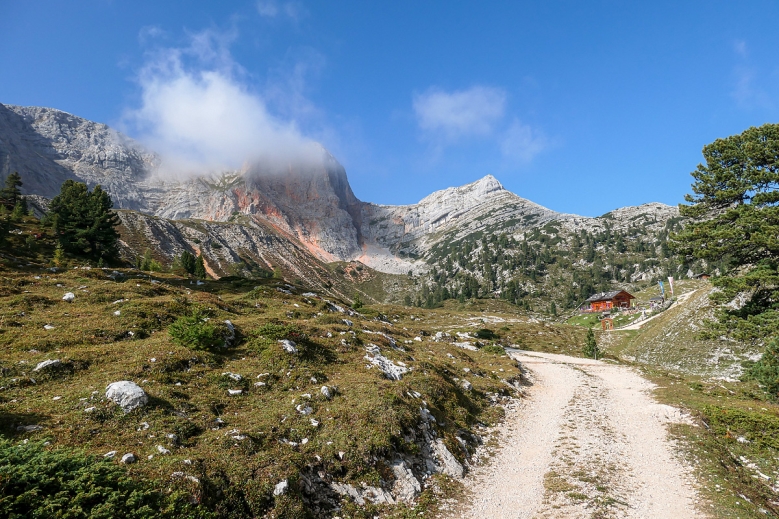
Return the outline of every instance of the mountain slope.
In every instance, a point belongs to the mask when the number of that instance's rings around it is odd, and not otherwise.
[[[557,300],[572,305],[582,291],[677,273],[663,244],[671,222],[678,220],[678,209],[660,204],[618,209],[596,219],[555,212],[509,192],[490,174],[471,184],[438,191],[411,205],[392,206],[361,202],[352,192],[344,168],[320,145],[278,165],[266,161],[246,164],[240,171],[217,172],[177,180],[160,176],[162,158],[135,141],[105,126],[54,109],[0,105],[0,173],[21,172],[24,192],[50,197],[55,195],[64,179],[73,178],[93,186],[100,183],[111,195],[116,207],[140,212],[123,216],[123,221],[133,220],[138,226],[125,226],[129,242],[142,242],[166,265],[184,248],[198,252],[198,244],[178,232],[193,225],[184,221],[202,221],[197,226],[209,226],[209,239],[222,247],[212,258],[214,276],[247,270],[240,264],[266,269],[282,265],[296,276],[323,269],[323,262],[358,261],[380,272],[399,274],[411,272],[424,276],[417,292],[426,301],[426,292],[440,292],[438,299],[460,294],[467,284],[469,296],[500,296],[518,302],[522,293],[554,299],[561,282],[578,289]],[[274,251],[285,240],[296,253],[274,256],[257,244],[274,243]],[[578,268],[587,270],[593,284],[569,275]],[[204,222],[230,223],[222,227]],[[596,265],[594,253],[602,259]]]

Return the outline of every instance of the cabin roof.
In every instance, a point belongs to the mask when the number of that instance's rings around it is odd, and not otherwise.
[[[623,290],[616,290],[618,291],[603,292],[594,294],[585,300],[585,302],[589,302],[610,301],[614,299],[618,295],[622,293],[626,294],[630,299],[635,299],[635,297]]]

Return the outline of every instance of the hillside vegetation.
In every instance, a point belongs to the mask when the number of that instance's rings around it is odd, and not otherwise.
[[[280,279],[248,280],[236,277],[202,282],[178,275],[123,268],[97,268],[71,255],[58,258],[59,267],[50,266],[55,247],[51,239],[27,240],[38,229],[35,218],[16,223],[0,263],[0,431],[11,442],[0,445],[0,462],[26,467],[27,491],[43,497],[39,500],[14,500],[18,495],[0,494],[0,510],[17,513],[34,501],[41,516],[59,515],[98,487],[113,500],[122,488],[138,495],[138,517],[172,514],[224,517],[275,516],[279,517],[330,516],[334,510],[350,517],[371,517],[377,513],[403,514],[414,506],[423,513],[436,489],[453,489],[439,478],[457,478],[485,437],[486,428],[502,418],[501,403],[520,394],[522,375],[519,367],[504,354],[504,345],[560,352],[576,351],[584,331],[555,327],[497,300],[454,302],[434,311],[372,304],[355,312],[345,302],[319,295]],[[106,472],[105,481],[83,481],[63,490],[59,500],[45,499],[44,475],[33,471],[34,461],[48,456]],[[148,396],[148,404],[126,413],[105,395],[108,384],[124,380],[137,383]],[[119,460],[131,452],[137,462],[123,465]],[[217,347],[201,341],[217,333]],[[127,511],[117,507],[111,514],[119,518]],[[228,320],[235,331],[234,339],[224,323]],[[91,501],[84,500],[84,518]]]

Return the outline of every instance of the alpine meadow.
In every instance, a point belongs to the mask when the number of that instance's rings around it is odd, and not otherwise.
[[[0,7],[0,66],[10,80],[0,83],[0,365],[0,518],[399,519],[424,518],[779,518],[779,122],[775,77],[778,7],[766,1],[737,8],[726,3],[640,6],[576,3],[471,5],[263,0],[216,6],[207,2],[92,2],[69,6],[47,0],[37,8],[23,4]]]

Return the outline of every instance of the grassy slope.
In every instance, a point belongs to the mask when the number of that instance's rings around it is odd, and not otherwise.
[[[386,464],[396,451],[413,455],[419,448],[408,441],[408,434],[419,424],[419,407],[425,404],[438,419],[439,434],[459,459],[467,455],[456,435],[499,420],[503,411],[495,404],[495,395],[514,394],[509,381],[519,378],[518,366],[507,357],[430,340],[436,331],[465,332],[487,327],[498,334],[497,343],[568,353],[582,331],[559,328],[519,313],[501,301],[478,301],[427,310],[381,305],[364,308],[349,327],[341,314],[328,311],[323,300],[276,291],[281,280],[207,282],[201,286],[169,274],[150,275],[131,269],[118,269],[66,268],[53,273],[43,261],[51,255],[52,243],[38,242],[33,250],[23,249],[25,235],[12,237],[11,255],[5,253],[0,261],[0,434],[13,439],[47,439],[57,446],[79,447],[99,456],[109,451],[134,452],[141,461],[126,468],[135,477],[158,481],[161,488],[181,487],[224,517],[267,513],[295,515],[311,507],[302,478],[321,471],[328,480],[391,486],[392,475]],[[195,351],[174,344],[166,330],[172,321],[196,307],[205,309],[214,321],[232,320],[244,340],[221,356]],[[126,415],[103,397],[106,385],[117,380],[132,380],[142,385],[152,399],[149,405]],[[377,344],[384,355],[413,369],[400,381],[388,381],[375,369],[366,368],[366,345]],[[264,340],[257,331],[270,322],[293,326],[302,353],[286,354],[275,341]],[[32,372],[37,363],[49,359],[63,360],[67,369],[50,374]],[[273,485],[286,478],[291,482],[292,494],[273,498]],[[329,401],[318,392],[322,385],[337,387],[337,395]],[[386,338],[369,332],[383,332],[395,338],[405,351],[394,350]],[[170,475],[182,471],[201,480],[200,486]],[[294,406],[305,403],[314,409],[311,416],[300,415]],[[351,510],[356,515],[376,513],[375,507]],[[23,432],[17,426],[41,425],[40,431]],[[62,301],[64,292],[76,293],[73,304]],[[244,379],[237,383],[222,374],[239,373]],[[472,392],[461,389],[463,378],[474,384]],[[243,396],[230,396],[227,389],[245,389]],[[166,456],[157,452],[158,444],[172,451]],[[381,314],[391,317],[390,323],[374,319]]]
[[[662,401],[688,410],[696,420],[696,426],[677,425],[670,430],[683,446],[686,459],[696,468],[700,490],[705,499],[702,508],[716,518],[742,518],[779,517],[779,405],[767,400],[755,384],[736,381],[742,361],[754,357],[756,350],[733,342],[700,340],[697,333],[706,319],[711,317],[711,308],[708,300],[711,284],[701,281],[684,281],[677,284],[677,295],[690,291],[695,291],[685,303],[674,305],[639,330],[619,331],[598,334],[599,344],[608,354],[634,364],[648,377],[658,384],[655,394]],[[651,289],[646,293],[637,294],[642,297],[655,295]]]

